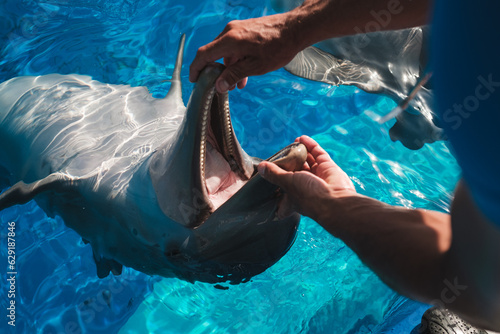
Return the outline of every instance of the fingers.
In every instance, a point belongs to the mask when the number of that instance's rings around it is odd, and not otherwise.
[[[310,152],[315,159],[322,155],[328,155],[328,154],[315,140],[308,136],[304,135],[300,137],[300,142],[306,146],[308,151],[309,152]]]
[[[208,63],[213,62],[221,58],[224,58],[224,63],[227,67],[238,62],[241,58],[242,51],[241,42],[236,38],[234,33],[230,32],[234,30],[238,32],[238,26],[240,25],[240,21],[235,20],[228,23],[222,32],[211,42],[199,48],[195,57],[190,67],[190,71],[189,80],[192,82],[197,82],[199,75]],[[233,80],[229,80],[230,84],[228,88],[230,88],[246,76],[242,76],[239,81],[230,82]],[[241,84],[244,86],[246,82]]]
[[[235,88],[236,86],[241,89],[245,87],[247,83],[248,62],[244,60],[240,60],[234,55],[229,55],[225,51],[229,43],[224,41],[223,39],[218,39],[197,50],[197,54],[190,67],[190,73],[189,80],[192,82],[197,82],[199,75],[205,66],[211,62],[224,57],[224,62],[227,67],[216,81],[216,88],[219,93],[224,93]]]
[[[335,163],[331,158],[329,154],[314,140],[311,138],[307,136],[304,135],[300,137],[300,142],[306,146],[308,151],[311,155],[315,162],[315,163],[319,164],[327,162],[335,164]],[[308,157],[308,163],[309,161],[309,155]]]
[[[190,66],[190,71],[189,80],[192,82],[196,82],[201,72],[206,66],[209,63],[224,57],[232,57],[231,45],[222,39],[217,39],[206,45],[199,48],[195,58]]]
[[[311,138],[305,135],[300,137],[300,142],[306,146],[308,150],[307,164],[310,166],[310,171],[330,184],[336,184],[335,189],[345,189],[356,190],[352,182],[344,171],[334,162],[326,151],[315,141]]]
[[[238,85],[238,88],[242,88],[246,85],[247,79],[247,75],[251,74],[248,68],[248,61],[242,60],[234,63],[226,67],[226,68],[219,77],[216,82],[216,88],[219,93],[224,93],[232,89]]]
[[[243,89],[246,85],[248,81],[248,77],[243,78],[242,80],[238,81],[237,86],[239,89]]]
[[[305,171],[311,171],[310,166],[307,161],[305,161],[302,167],[302,170]]]
[[[236,85],[231,85],[229,88],[229,90],[233,90],[236,86],[240,89],[242,89],[246,86],[248,79],[247,77],[246,77],[239,81],[238,81]],[[228,67],[234,64],[239,60],[233,57],[225,57],[223,60],[225,66]],[[229,85],[226,80],[227,86],[226,84],[224,84],[224,88],[228,86],[227,85]],[[225,91],[220,91],[218,92],[222,93]],[[217,85],[216,83],[216,87],[217,89]],[[223,88],[221,87],[220,87],[221,89]]]
[[[309,167],[310,170],[315,164],[316,166],[316,161],[312,155],[312,154],[308,152],[307,155],[307,157],[306,162]]]
[[[258,171],[261,176],[268,181],[282,188],[286,192],[290,187],[292,183],[293,173],[286,171],[282,169],[278,166],[276,164],[264,161],[258,165]]]

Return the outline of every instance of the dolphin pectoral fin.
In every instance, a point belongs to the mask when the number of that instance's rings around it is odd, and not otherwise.
[[[372,72],[369,68],[362,65],[356,64],[348,60],[340,59],[316,47],[308,47],[296,55],[290,63],[285,66],[285,69],[291,73],[300,77],[315,81],[323,82],[334,85],[354,85],[368,92],[378,92],[382,89],[381,84],[372,74]]]
[[[68,189],[75,181],[75,179],[67,175],[59,173],[53,173],[42,179],[32,183],[27,184],[21,181],[12,186],[0,195],[0,211],[13,205],[24,204],[31,200],[40,193],[51,190],[54,191],[63,191]]]
[[[108,276],[110,272],[115,275],[120,275],[122,272],[123,266],[115,260],[103,258],[96,256],[95,252],[93,252],[93,256],[96,266],[97,274],[99,278],[104,278]]]

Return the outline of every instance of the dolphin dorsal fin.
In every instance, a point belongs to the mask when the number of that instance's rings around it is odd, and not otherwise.
[[[175,63],[171,81],[171,86],[169,91],[165,98],[167,99],[172,98],[178,101],[183,105],[182,98],[182,87],[180,77],[182,66],[183,57],[185,41],[185,34],[182,34],[179,44],[176,61]]]

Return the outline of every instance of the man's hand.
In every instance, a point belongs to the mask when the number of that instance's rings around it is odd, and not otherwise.
[[[268,181],[281,187],[286,194],[282,202],[278,211],[278,216],[283,217],[287,216],[295,211],[319,221],[323,214],[330,212],[328,208],[331,204],[332,199],[348,196],[356,196],[357,194],[353,184],[345,172],[333,161],[325,150],[316,142],[311,138],[306,136],[302,136],[295,141],[299,141],[307,147],[308,153],[308,157],[305,163],[302,171],[294,172],[289,172],[284,170],[272,163],[264,161],[259,164],[258,169],[260,174]]]
[[[387,11],[387,0],[354,1],[337,1],[305,0],[302,5],[286,13],[267,16],[259,18],[230,22],[216,39],[210,43],[199,48],[196,56],[190,68],[190,81],[195,82],[203,68],[209,63],[223,58],[227,68],[216,81],[216,89],[221,93],[233,89],[237,84],[240,89],[246,85],[247,77],[253,75],[261,75],[278,69],[289,63],[295,56],[299,52],[308,46],[326,39],[359,33],[359,28],[363,33],[369,22],[373,24],[373,12]],[[384,29],[393,30],[411,27],[427,23],[430,5],[430,0],[415,1],[411,0],[401,0],[401,8],[405,9],[397,15],[393,15]]]
[[[241,88],[245,87],[249,75],[261,75],[280,68],[289,63],[297,53],[301,50],[287,21],[287,15],[281,14],[268,16],[240,21],[233,21],[229,23],[218,37],[210,43],[198,49],[197,55],[190,67],[190,81],[195,82],[203,68],[209,63],[221,58],[225,59],[224,63],[227,67],[220,76],[215,84],[218,92],[223,93],[236,87]]]

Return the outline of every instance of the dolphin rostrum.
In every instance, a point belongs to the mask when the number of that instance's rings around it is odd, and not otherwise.
[[[187,107],[182,103],[180,74],[185,37],[182,36],[170,90],[164,99],[154,99],[145,88],[100,83],[87,76],[53,74],[35,77],[17,77],[0,84],[0,164],[12,186],[0,195],[0,210],[34,199],[49,216],[58,215],[92,247],[98,275],[119,274],[123,265],[148,273],[194,281],[240,283],[263,271],[281,258],[293,244],[300,216],[296,214],[279,220],[276,213],[281,191],[260,177],[255,169],[260,159],[247,156],[238,142],[231,123],[228,95],[215,92],[214,83],[224,66],[215,63],[204,70],[194,88]],[[292,144],[269,159],[290,170],[300,169],[308,155],[303,144]]]

